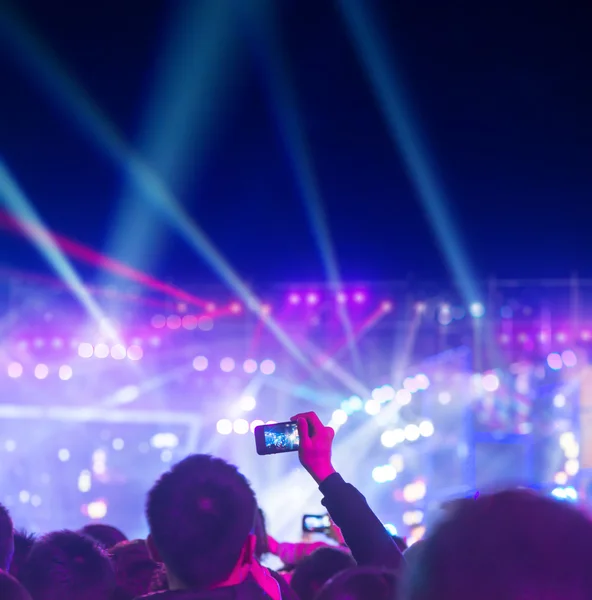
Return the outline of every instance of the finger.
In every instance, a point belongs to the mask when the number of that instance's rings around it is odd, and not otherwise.
[[[309,422],[303,417],[298,417],[297,422],[300,441],[301,447],[305,442],[310,441]]]
[[[311,411],[312,412],[303,413],[299,414],[292,418],[292,420],[297,420],[303,418],[308,422],[310,429],[310,433],[313,435],[319,432],[325,427],[319,418],[316,413]]]

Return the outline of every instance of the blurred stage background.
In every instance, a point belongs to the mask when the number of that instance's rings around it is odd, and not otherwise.
[[[11,273],[3,283],[0,389],[0,476],[4,483],[1,501],[9,507],[17,524],[36,531],[83,524],[90,518],[113,523],[134,537],[146,534],[143,510],[144,495],[161,471],[191,452],[211,452],[237,464],[253,483],[275,536],[298,539],[301,514],[321,512],[320,495],[293,455],[257,456],[251,427],[262,422],[287,420],[296,412],[314,410],[337,430],[334,464],[364,494],[383,521],[416,540],[439,513],[441,502],[511,482],[536,487],[568,501],[586,497],[591,453],[586,436],[590,398],[588,349],[592,341],[592,322],[582,309],[592,291],[591,282],[578,280],[537,282],[489,281],[487,302],[465,306],[453,292],[435,284],[409,282],[344,285],[339,293],[324,285],[271,286],[258,291],[263,307],[259,317],[218,287],[179,288],[163,283],[158,291],[128,284],[88,290],[103,304],[104,321],[93,322],[58,281]],[[346,336],[339,317],[346,309],[352,328]]]

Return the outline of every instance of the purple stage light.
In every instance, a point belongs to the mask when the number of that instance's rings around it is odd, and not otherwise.
[[[244,372],[250,374],[255,373],[257,370],[258,366],[256,361],[252,359],[246,359],[243,365]]]
[[[23,372],[23,368],[21,364],[17,362],[13,362],[8,365],[7,371],[10,378],[17,378],[21,376]]]
[[[295,293],[290,293],[288,297],[288,300],[289,304],[293,305],[297,305],[301,303],[301,297],[299,294]]]
[[[363,304],[366,300],[366,295],[363,291],[358,291],[353,294],[353,301],[358,304]]]
[[[196,329],[198,323],[197,322],[197,318],[193,315],[185,315],[182,319],[182,325],[184,329],[188,330],[192,330]]]
[[[197,371],[203,371],[207,369],[208,365],[208,359],[204,356],[197,356],[193,361],[193,368]]]
[[[393,306],[392,302],[388,300],[384,300],[381,304],[381,310],[386,313],[391,312],[393,308]]]
[[[557,353],[552,353],[548,355],[547,360],[548,365],[551,369],[556,370],[560,370],[563,364],[563,362],[561,356]]]
[[[315,305],[318,304],[319,300],[319,296],[316,292],[311,292],[306,295],[306,300],[307,304],[311,305]]]
[[[180,316],[176,315],[170,315],[167,319],[167,325],[169,329],[178,329],[181,327],[182,321]]]
[[[341,291],[337,293],[336,297],[336,301],[340,304],[344,304],[346,303],[348,298],[346,293]]]
[[[129,360],[136,361],[140,360],[143,356],[143,351],[141,347],[137,345],[132,345],[128,347],[127,352],[127,356]]]
[[[242,305],[238,302],[234,302],[229,305],[229,311],[233,314],[240,314],[242,311]]]
[[[151,322],[152,327],[156,328],[157,329],[161,329],[165,327],[167,322],[166,316],[158,314],[152,317]]]
[[[228,372],[226,373],[233,371],[235,367],[235,362],[232,358],[228,357],[226,357],[222,359],[220,363],[220,367],[223,372]]]

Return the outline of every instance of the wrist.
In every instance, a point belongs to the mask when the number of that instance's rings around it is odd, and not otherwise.
[[[320,485],[330,476],[336,472],[336,471],[330,462],[329,464],[320,465],[312,467],[309,471],[310,474],[318,485]]]

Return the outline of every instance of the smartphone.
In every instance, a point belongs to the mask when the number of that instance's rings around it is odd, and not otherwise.
[[[326,532],[330,529],[331,525],[329,515],[325,514],[326,515],[304,515],[302,522],[302,528],[303,532],[310,533],[319,533]]]
[[[256,427],[254,431],[257,453],[260,455],[265,455],[288,452],[297,451],[299,447],[299,436],[296,422],[284,422],[273,424],[263,425]]]

